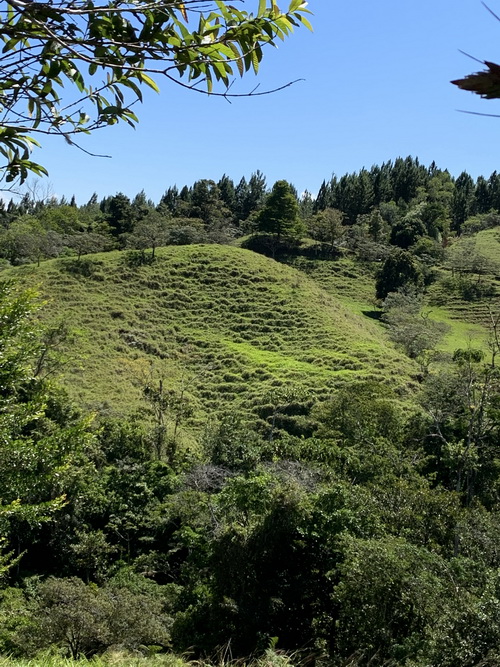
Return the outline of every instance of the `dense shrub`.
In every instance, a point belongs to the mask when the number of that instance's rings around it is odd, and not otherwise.
[[[118,581],[110,581],[106,586],[99,588],[92,584],[87,584],[75,577],[63,579],[51,577],[38,586],[30,603],[30,619],[19,630],[19,635],[24,641],[25,650],[31,653],[57,644],[63,653],[73,658],[92,655],[103,651],[110,646],[118,646],[131,649],[150,644],[168,646],[171,618],[165,612],[165,600],[160,587],[152,583],[131,589]]]

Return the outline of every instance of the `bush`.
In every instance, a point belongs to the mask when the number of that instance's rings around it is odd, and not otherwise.
[[[378,299],[385,299],[390,292],[395,292],[401,288],[410,287],[418,291],[422,288],[423,282],[423,276],[420,264],[412,254],[403,250],[396,250],[388,256],[381,268],[377,277],[376,284],[376,294]]]
[[[102,262],[97,262],[90,259],[71,259],[63,261],[63,268],[69,273],[76,276],[91,277],[96,277],[97,270],[102,266]]]
[[[144,250],[130,250],[125,252],[124,257],[124,261],[126,266],[132,268],[144,265],[149,265],[153,263],[155,259],[152,255],[146,254]]]
[[[167,245],[187,245],[206,242],[206,236],[204,230],[194,225],[181,225],[183,226],[174,227],[169,230],[167,238]]]
[[[76,658],[82,655],[87,656],[102,652],[111,646],[118,646],[134,650],[142,645],[155,644],[163,647],[169,644],[171,619],[164,612],[164,600],[161,594],[161,588],[153,583],[132,587],[126,586],[120,581],[112,581],[100,589],[95,584],[86,584],[76,577],[64,579],[51,577],[40,585],[32,602],[29,622],[21,633],[27,651],[32,653],[56,645],[69,657]]]
[[[477,301],[495,296],[495,289],[493,285],[465,278],[461,278],[457,283],[458,290],[463,300],[470,301]]]
[[[19,633],[29,625],[29,611],[25,597],[20,589],[10,587],[0,591],[0,654],[18,655],[21,649],[19,638]]]
[[[441,288],[448,294],[456,294],[462,299],[466,301],[478,301],[491,298],[496,295],[496,291],[495,286],[488,282],[484,282],[480,280],[475,280],[467,276],[456,276],[444,279],[440,283]]]

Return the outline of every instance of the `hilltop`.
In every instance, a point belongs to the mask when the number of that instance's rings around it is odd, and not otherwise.
[[[74,335],[65,350],[67,361],[61,372],[61,381],[75,400],[84,407],[115,414],[131,413],[141,405],[141,391],[148,383],[162,379],[167,386],[188,398],[198,424],[215,412],[239,407],[258,414],[265,405],[287,401],[301,404],[329,396],[334,388],[355,380],[381,380],[396,389],[404,398],[415,384],[416,366],[390,343],[383,328],[371,318],[349,310],[340,299],[300,271],[246,250],[225,246],[208,245],[160,248],[153,264],[128,266],[125,253],[104,253],[71,260],[59,259],[17,268],[5,275],[18,277],[23,283],[37,286],[45,303],[40,316],[47,325],[65,321]]]

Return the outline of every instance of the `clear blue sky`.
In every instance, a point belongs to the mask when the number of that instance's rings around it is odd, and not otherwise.
[[[266,97],[237,99],[231,104],[220,98],[208,98],[160,80],[161,94],[148,93],[142,107],[136,109],[141,120],[135,131],[127,126],[106,128],[81,142],[86,149],[112,155],[112,159],[92,158],[56,139],[43,139],[44,148],[33,156],[49,168],[51,188],[56,195],[76,195],[79,204],[86,202],[95,190],[100,197],[121,191],[132,197],[142,189],[156,202],[168,186],[190,184],[199,178],[219,179],[224,172],[236,181],[258,169],[265,173],[269,186],[279,179],[288,179],[301,191],[317,192],[322,180],[402,156],[415,155],[425,164],[436,163],[457,176],[464,168],[475,177],[500,169],[500,119],[460,114],[457,109],[500,114],[500,101],[488,101],[459,90],[448,81],[479,69],[479,65],[459,52],[460,48],[476,57],[500,62],[500,23],[476,0],[310,0],[314,33],[301,28],[277,50],[267,50],[257,79],[252,74],[238,84],[238,91],[251,90],[258,82],[261,89],[273,88],[296,78],[305,80],[281,92]],[[489,0],[491,8],[500,14],[500,0]],[[257,8],[257,0],[245,0],[247,9]]]

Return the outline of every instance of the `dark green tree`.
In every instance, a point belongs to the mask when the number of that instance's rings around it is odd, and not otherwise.
[[[266,185],[266,179],[263,173],[259,169],[256,172],[252,173],[248,183],[248,193],[245,202],[245,209],[246,217],[255,211],[259,210],[262,206],[265,198],[267,186]]]
[[[492,207],[490,192],[487,180],[483,176],[479,176],[476,182],[474,194],[474,212],[477,214],[488,213]]]
[[[266,180],[264,175],[258,169],[257,172],[253,173],[248,182],[244,176],[235,189],[235,200],[236,214],[239,220],[244,221],[254,212],[261,208],[265,198],[266,190]]]
[[[381,203],[390,201],[393,197],[393,190],[390,177],[390,163],[384,163],[379,167],[375,165],[370,169],[370,177],[373,189],[373,202],[375,206],[379,206]]]
[[[427,230],[425,225],[422,219],[423,205],[419,205],[411,210],[397,223],[392,227],[391,234],[391,243],[400,247],[406,249],[416,243],[418,239],[426,234]]]
[[[468,173],[463,171],[455,181],[455,189],[451,206],[452,226],[452,230],[459,232],[462,225],[470,216],[473,211],[474,203],[474,182],[472,178]]]
[[[131,202],[131,210],[133,222],[133,225],[140,221],[146,217],[150,211],[154,210],[154,205],[152,201],[147,199],[144,189],[137,194],[135,196]]]
[[[202,219],[207,227],[217,224],[228,222],[231,217],[231,211],[226,207],[217,184],[213,180],[205,179],[201,179],[193,184],[191,192],[189,217],[198,218]]]
[[[296,237],[302,232],[302,226],[299,217],[299,206],[297,200],[292,191],[290,184],[284,180],[280,180],[275,183],[270,194],[267,198],[263,208],[257,218],[258,230],[275,236],[278,242],[283,236]]]
[[[500,174],[495,170],[490,176],[488,180],[488,190],[490,203],[492,208],[497,211],[500,211]]]
[[[133,213],[130,199],[122,193],[118,194],[110,198],[101,205],[101,207],[106,216],[112,232],[113,236],[118,236],[124,233],[131,232],[133,227]]]
[[[423,277],[422,270],[417,259],[407,251],[401,250],[397,250],[388,256],[382,266],[376,280],[376,296],[380,299],[385,299],[390,292],[394,292],[407,286],[415,287],[418,290],[422,288],[423,282]]]
[[[314,202],[314,212],[316,213],[329,207],[333,207],[333,200],[332,187],[331,182],[329,183],[323,181],[319,189],[318,194]],[[332,183],[334,180],[332,178]]]
[[[236,203],[236,199],[235,188],[233,180],[224,174],[221,178],[217,184],[218,190],[219,188],[220,197],[224,203],[225,207],[229,209],[233,215],[235,213]]]
[[[301,196],[299,202],[300,216],[302,220],[306,221],[310,219],[314,212],[314,200],[310,192],[307,189]]]
[[[410,156],[406,158],[397,158],[392,166],[391,175],[391,180],[393,191],[392,198],[399,204],[400,201],[408,203],[417,196],[419,187],[426,186],[429,179],[429,174],[427,169],[419,163],[418,159]]]
[[[157,208],[158,212],[162,214],[167,213],[171,215],[176,215],[178,199],[179,199],[179,193],[178,189],[176,185],[175,185],[168,188],[162,196],[159,203]]]

